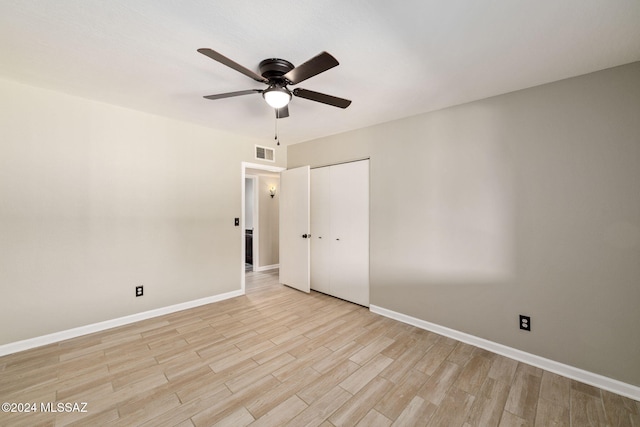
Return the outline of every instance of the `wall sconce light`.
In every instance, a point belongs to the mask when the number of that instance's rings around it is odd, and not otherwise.
[[[275,186],[271,186],[269,190],[271,198],[275,198],[274,197],[276,194],[276,190]]]

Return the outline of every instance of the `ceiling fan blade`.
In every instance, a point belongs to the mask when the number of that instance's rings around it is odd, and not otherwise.
[[[278,119],[285,118],[289,117],[289,114],[288,105],[279,109],[275,109],[276,117]]]
[[[289,82],[294,85],[334,67],[340,64],[333,56],[326,52],[323,52],[290,71],[283,76]]]
[[[330,105],[341,108],[346,108],[350,105],[352,101],[345,99],[309,90],[299,88],[295,88],[293,92],[295,96]]]
[[[257,81],[264,83],[268,83],[267,79],[244,67],[230,59],[211,49],[207,48],[201,48],[196,51],[235,70]]]
[[[259,89],[251,89],[253,90],[248,90],[232,92],[225,93],[205,96],[203,97],[207,99],[213,100],[232,97],[246,95],[256,93],[262,93],[263,91]]]

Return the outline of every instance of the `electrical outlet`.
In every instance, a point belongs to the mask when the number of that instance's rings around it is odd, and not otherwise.
[[[135,289],[135,293],[136,297],[144,296],[143,295],[143,286],[136,286]]]
[[[531,320],[530,316],[520,315],[519,316],[520,326],[520,330],[531,331]]]

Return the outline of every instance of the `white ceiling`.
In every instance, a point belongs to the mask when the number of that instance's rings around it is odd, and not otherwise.
[[[278,121],[282,144],[290,144],[350,130],[640,60],[640,0],[339,0],[287,0],[273,1],[219,0],[0,0],[0,75],[12,80],[195,123],[273,143],[274,114],[258,94],[212,101],[201,96],[265,86],[196,52],[197,48],[208,47],[257,72],[259,60],[272,57],[287,59],[297,65],[325,50],[341,61],[339,66],[301,83],[300,87],[354,100],[351,106],[345,110],[295,97],[290,105],[290,117]]]

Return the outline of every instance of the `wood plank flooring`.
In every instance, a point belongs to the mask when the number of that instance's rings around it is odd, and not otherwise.
[[[0,426],[90,425],[95,426],[395,426],[640,426],[640,403],[441,336],[370,313],[368,309],[318,293],[305,294],[278,284],[277,271],[247,274],[247,295],[22,352],[0,358],[0,402],[37,403],[35,413],[0,413]],[[86,412],[43,412],[41,405],[49,403],[86,403]]]

